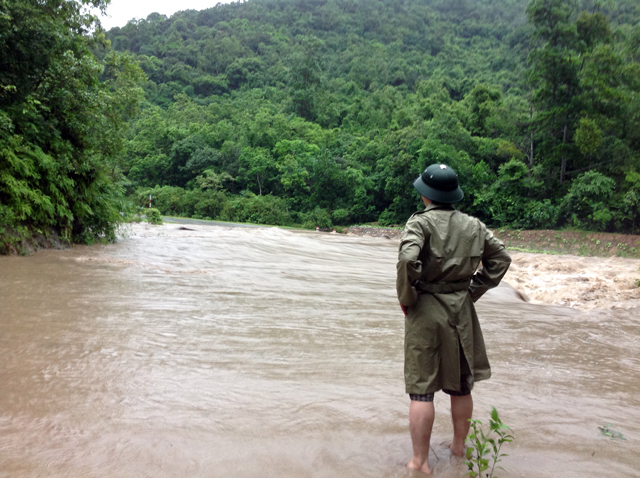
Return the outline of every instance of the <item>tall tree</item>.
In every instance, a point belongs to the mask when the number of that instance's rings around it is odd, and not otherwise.
[[[559,179],[561,183],[565,180],[568,160],[574,154],[571,139],[580,110],[579,98],[580,90],[579,76],[578,37],[576,26],[572,19],[576,12],[577,6],[575,0],[531,0],[526,11],[530,22],[535,29],[532,39],[533,48],[529,56],[531,66],[530,79],[534,88],[533,102],[538,112],[537,121],[543,137],[546,141],[543,150],[555,163],[559,163]]]

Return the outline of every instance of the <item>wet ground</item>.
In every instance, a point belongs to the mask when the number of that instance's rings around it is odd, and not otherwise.
[[[76,247],[65,251],[42,251],[30,257],[0,257],[0,477],[131,477],[136,476],[243,477],[410,477],[404,465],[412,453],[408,430],[408,397],[403,393],[402,364],[403,321],[394,292],[396,241],[288,231],[272,228],[213,227],[169,224],[158,227],[134,225],[126,239],[109,246]],[[548,304],[581,299],[578,289],[572,297],[569,277],[609,270],[613,285],[617,274],[634,274],[632,261],[516,254],[510,282],[537,303],[525,303],[508,287],[486,296],[477,305],[493,370],[492,380],[479,383],[474,391],[475,416],[486,421],[494,405],[517,439],[505,449],[503,477],[640,477],[640,339],[640,311],[632,298],[620,294],[600,308]],[[447,399],[437,393],[432,462],[435,477],[463,477],[466,470],[461,460],[446,454],[450,430]],[[600,436],[598,428],[608,423],[628,440],[613,440]]]

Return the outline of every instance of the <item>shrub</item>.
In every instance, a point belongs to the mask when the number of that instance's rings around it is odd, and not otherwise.
[[[613,201],[612,200],[616,185],[614,180],[596,171],[588,171],[574,180],[568,193],[564,198],[560,207],[560,214],[561,218],[578,228],[600,231],[605,231],[611,224],[614,214],[612,210]]]
[[[350,219],[350,215],[349,210],[345,209],[337,209],[333,211],[332,215],[333,223],[336,224],[342,225],[346,225],[348,224]]]
[[[193,206],[188,204],[186,196],[187,191],[179,187],[163,186],[165,187],[145,188],[137,190],[137,203],[142,206],[149,204],[149,197],[151,194],[152,200],[152,205],[158,209],[163,214],[177,216],[191,216],[193,213]]]
[[[146,210],[147,222],[154,225],[160,225],[163,223],[161,215],[159,210],[155,208],[150,208]]]
[[[551,228],[557,223],[558,207],[552,203],[550,199],[546,199],[542,201],[533,200],[525,202],[524,209],[524,216],[513,223],[514,227],[528,229]]]
[[[300,214],[300,216],[303,221],[303,228],[308,229],[315,229],[315,227],[319,227],[322,229],[327,229],[332,228],[332,223],[330,214],[327,210],[319,207],[317,207],[309,212]]]
[[[258,196],[252,193],[247,193],[243,196],[237,196],[227,200],[224,205],[218,217],[220,220],[236,222],[249,222],[258,224],[281,225],[286,225],[291,223],[291,216],[289,210],[288,203],[285,199],[270,195],[262,196]]]
[[[396,218],[397,220],[396,214],[388,209],[387,209],[379,216],[378,223],[382,226],[390,226],[394,224],[396,224]]]
[[[149,195],[152,195],[152,205],[156,207],[162,214],[167,215],[190,217],[198,216],[203,217],[217,217],[222,211],[227,200],[227,198],[223,192],[209,189],[205,190],[199,189],[187,190],[179,187],[163,186],[165,187],[143,188],[136,191],[136,203],[141,206],[148,205]]]
[[[227,197],[222,191],[204,190],[194,190],[192,191],[187,191],[185,199],[187,204],[192,205],[193,211],[193,216],[198,215],[205,218],[214,218],[220,215],[227,201]]]

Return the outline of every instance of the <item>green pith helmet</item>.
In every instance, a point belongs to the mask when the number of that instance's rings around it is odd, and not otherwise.
[[[464,194],[458,183],[458,177],[454,170],[445,164],[433,164],[426,168],[426,170],[414,181],[413,185],[420,194],[430,200],[442,203],[454,203],[463,199]]]

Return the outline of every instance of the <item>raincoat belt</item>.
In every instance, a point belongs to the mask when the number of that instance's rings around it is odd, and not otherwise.
[[[461,291],[468,290],[471,282],[471,278],[465,281],[451,282],[423,283],[418,281],[415,285],[415,288],[420,291],[430,293],[449,293]]]

